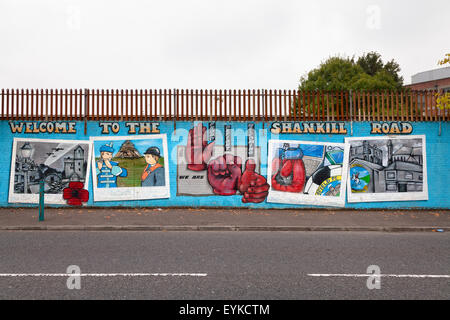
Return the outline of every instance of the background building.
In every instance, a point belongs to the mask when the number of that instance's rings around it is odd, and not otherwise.
[[[411,77],[411,84],[405,86],[414,90],[441,90],[446,92],[450,92],[450,66],[445,68],[441,68],[422,72],[416,74]]]
[[[444,92],[450,92],[450,67],[446,67],[422,72],[416,74],[411,77],[411,84],[404,87],[414,90],[430,90]],[[428,114],[432,114],[433,110],[431,105],[427,105],[426,98],[422,96],[418,98],[417,104],[422,106],[422,109],[425,114],[425,109],[427,109]],[[448,116],[449,110],[440,111],[439,109],[438,113]]]

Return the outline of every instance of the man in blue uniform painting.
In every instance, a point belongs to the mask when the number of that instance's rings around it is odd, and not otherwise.
[[[147,165],[144,170],[141,177],[141,187],[161,186],[165,186],[165,170],[163,166],[158,162],[160,158],[160,153],[159,148],[155,147],[149,147],[144,154]]]
[[[100,147],[100,161],[97,162],[96,175],[97,173],[97,188],[113,188],[117,187],[117,177],[127,177],[127,169],[119,167],[117,162],[110,161],[112,160],[114,150],[112,141],[110,144],[106,144]]]

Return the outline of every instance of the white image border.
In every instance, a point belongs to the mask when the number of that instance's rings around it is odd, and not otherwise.
[[[17,150],[17,142],[45,143],[66,144],[83,144],[88,146],[87,165],[84,185],[84,189],[88,190],[91,163],[90,158],[92,155],[92,143],[88,140],[76,140],[54,139],[25,138],[13,138],[13,145],[11,157],[9,192],[8,199],[8,203],[24,203],[39,204],[39,194],[20,194],[14,192],[15,163],[15,158]],[[59,194],[44,194],[44,204],[67,204],[66,200],[63,197],[63,193]]]
[[[267,202],[290,204],[313,205],[322,206],[345,207],[346,192],[346,188],[348,173],[349,145],[342,143],[321,142],[313,141],[289,140],[269,140],[268,145],[268,158],[267,181],[270,186]],[[340,197],[327,196],[309,195],[301,193],[284,192],[275,190],[272,189],[272,172],[273,146],[276,145],[282,145],[283,143],[296,144],[302,144],[341,147],[344,151],[342,169]]]
[[[94,149],[94,142],[99,141],[132,140],[152,140],[161,139],[163,146],[165,177],[165,186],[143,187],[130,187],[108,188],[97,188],[97,180],[95,158],[95,151],[93,148],[92,158],[93,194],[94,192],[93,198],[94,202],[109,201],[125,201],[142,200],[163,199],[170,198],[169,154],[168,151],[167,138],[167,134],[156,134],[152,135],[146,135],[110,136],[89,137]]]
[[[351,193],[351,184],[350,179],[348,179],[347,188],[347,192],[348,196],[346,200],[350,203],[367,202],[380,202],[403,201],[407,201],[428,200],[429,198],[428,192],[427,169],[426,144],[426,135],[397,136],[387,135],[389,136],[350,137],[345,137],[345,143],[350,147],[350,141],[377,140],[398,140],[421,139],[422,141],[423,169],[423,188],[422,192],[402,192],[366,193]],[[350,169],[347,174],[347,178],[350,173]]]

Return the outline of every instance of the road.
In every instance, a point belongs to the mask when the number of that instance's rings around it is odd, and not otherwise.
[[[446,233],[306,232],[77,232],[29,231],[25,232],[0,232],[0,299],[250,299],[450,299],[450,235]],[[79,265],[82,276],[80,282],[81,289],[68,290],[67,285],[68,276],[64,276],[69,265]],[[366,271],[371,264],[379,266],[382,275],[379,289],[368,290]],[[436,279],[428,276],[439,275]],[[420,275],[428,277],[413,277]]]

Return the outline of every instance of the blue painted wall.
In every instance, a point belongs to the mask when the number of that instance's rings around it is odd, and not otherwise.
[[[427,122],[423,123],[413,122],[413,130],[412,135],[426,135],[426,147],[429,200],[423,201],[379,202],[346,204],[346,208],[358,208],[362,209],[379,208],[450,208],[450,199],[446,191],[450,177],[447,160],[447,156],[450,151],[450,123]],[[160,134],[167,134],[169,155],[171,199],[163,199],[136,201],[106,202],[92,202],[92,172],[89,181],[89,191],[91,196],[87,206],[118,206],[189,207],[203,206],[218,207],[284,208],[303,208],[312,206],[292,205],[286,205],[273,203],[245,204],[241,202],[242,195],[228,196],[210,196],[202,197],[176,196],[177,181],[176,162],[176,145],[186,145],[188,132],[195,122],[177,122],[175,131],[173,122],[160,122]],[[77,134],[66,134],[44,133],[37,134],[11,133],[9,121],[0,121],[0,130],[2,145],[0,156],[0,207],[12,207],[37,206],[22,204],[8,204],[8,195],[12,146],[14,137],[27,138],[89,140],[89,136],[104,136],[98,122],[91,121],[87,123],[87,135],[84,134],[84,122],[77,122],[76,127]],[[269,129],[270,123],[261,124],[256,122],[256,145],[261,147],[261,174],[267,177],[267,143],[269,139],[317,141],[343,143],[345,137],[351,137],[370,136],[371,126],[369,122],[345,123],[348,135],[306,134],[288,134],[272,135]],[[241,130],[242,134],[235,135],[233,145],[246,145],[246,139],[247,123],[239,122],[216,122],[217,145],[223,144],[223,129],[225,124],[231,124],[234,130]],[[128,136],[128,129],[124,122],[120,122],[120,131],[115,134],[110,132],[110,136]]]

